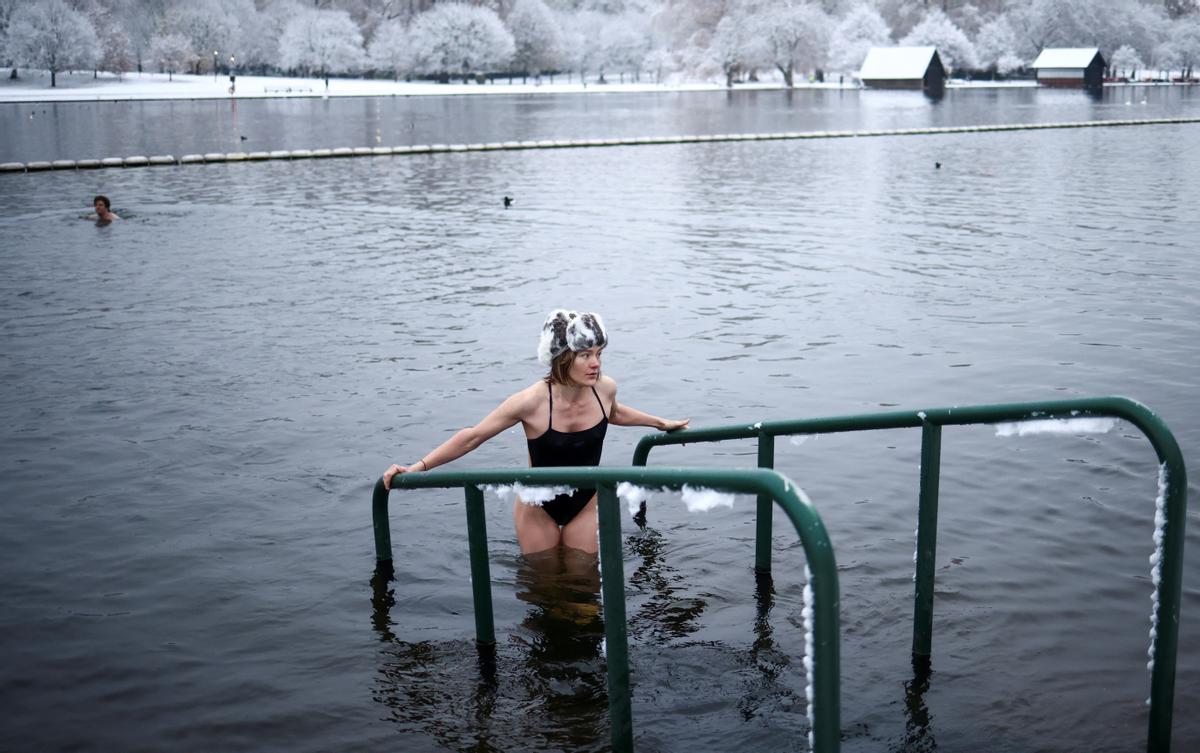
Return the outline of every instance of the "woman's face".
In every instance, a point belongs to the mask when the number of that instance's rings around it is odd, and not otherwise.
[[[572,382],[584,386],[593,386],[597,383],[601,369],[601,356],[602,348],[596,347],[575,352],[575,356],[569,371],[569,376]]]

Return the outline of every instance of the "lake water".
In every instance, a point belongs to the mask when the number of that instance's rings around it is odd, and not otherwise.
[[[397,492],[391,499],[396,581],[372,585],[371,484],[391,461],[412,461],[542,374],[534,356],[541,319],[555,305],[603,312],[612,337],[604,362],[628,405],[705,424],[1123,393],[1163,414],[1196,474],[1200,433],[1198,374],[1200,128],[1174,125],[849,140],[731,143],[0,175],[0,416],[0,693],[2,750],[606,750],[608,727],[595,573],[584,564],[519,558],[508,506],[489,496],[487,512],[498,642],[494,658],[475,650],[463,505],[459,492]],[[1156,457],[1138,431],[1123,424],[1105,435],[1001,437],[985,426],[944,432],[932,679],[914,688],[909,660],[919,431],[875,432],[778,443],[776,465],[814,499],[835,545],[841,588],[844,751],[1126,751],[1144,748]],[[652,503],[648,530],[624,522],[635,738],[638,751],[805,749],[801,550],[782,519],[776,521],[774,593],[755,593],[753,499],[698,515],[667,494]],[[403,142],[403,107],[422,115],[411,142],[934,125],[1195,115],[1200,96],[1191,89],[1116,88],[1097,101],[1075,91],[953,91],[936,104],[915,93],[838,92],[238,103],[238,125],[255,122],[254,150]],[[229,103],[47,104],[48,127],[17,131],[33,106],[0,106],[5,161],[232,149]],[[1200,519],[1189,513],[1174,730],[1175,750],[1200,750]],[[749,442],[656,449],[652,464],[753,467],[755,447]],[[512,431],[458,462],[463,468],[523,464],[524,437]],[[101,190],[128,219],[105,228],[77,219]],[[628,464],[641,430],[613,428],[603,462]],[[202,113],[227,131],[214,141]]]

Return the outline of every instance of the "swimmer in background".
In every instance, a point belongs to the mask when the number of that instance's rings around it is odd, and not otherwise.
[[[391,465],[382,477],[388,489],[394,474],[428,471],[463,456],[506,429],[520,423],[525,431],[531,467],[598,466],[608,425],[652,427],[667,432],[687,427],[690,419],[674,420],[661,418],[617,402],[617,382],[601,372],[601,354],[609,340],[599,315],[559,309],[551,312],[544,324],[538,349],[539,360],[550,369],[547,376],[507,398],[475,426],[464,429],[410,466]],[[518,498],[514,506],[514,520],[518,541],[523,555],[564,546],[595,555],[598,548],[598,523],[596,489],[590,488],[559,495],[541,505],[526,503]]]
[[[85,219],[94,220],[99,224],[107,224],[115,220],[121,219],[118,215],[111,211],[111,203],[108,197],[101,195],[97,195],[94,199],[94,213],[86,217]]]

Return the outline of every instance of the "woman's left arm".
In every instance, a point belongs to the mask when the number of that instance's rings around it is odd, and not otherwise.
[[[674,431],[686,427],[691,419],[676,420],[663,418],[646,413],[630,406],[619,403],[616,396],[615,382],[613,386],[612,403],[609,419],[610,423],[620,426],[645,426],[654,428],[664,431]]]

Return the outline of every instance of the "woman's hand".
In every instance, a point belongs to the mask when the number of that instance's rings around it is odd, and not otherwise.
[[[663,431],[670,432],[687,427],[690,421],[690,417],[689,419],[677,420],[664,419],[659,427]]]
[[[398,474],[409,473],[424,470],[424,466],[420,463],[408,466],[401,466],[397,464],[393,464],[383,475],[383,480],[386,488],[390,490],[390,484],[393,477]]]

